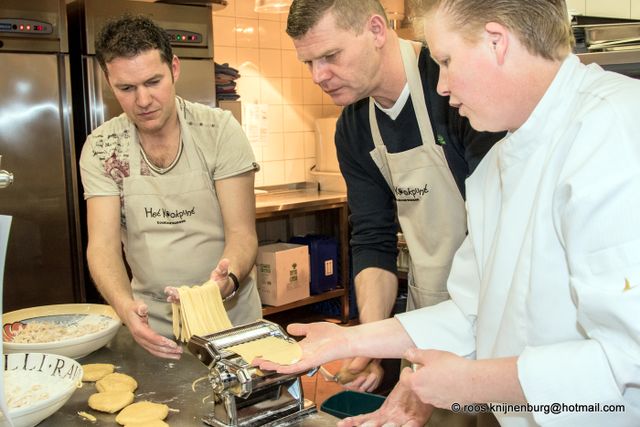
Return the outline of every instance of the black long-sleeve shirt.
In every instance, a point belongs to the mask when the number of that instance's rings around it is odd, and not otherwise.
[[[351,243],[354,276],[367,267],[376,267],[397,273],[397,231],[395,197],[370,154],[374,146],[369,124],[368,109],[369,98],[365,98],[344,108],[337,124],[335,139],[340,168],[347,184],[348,202],[351,211],[350,220],[352,227]],[[468,120],[460,116],[457,109],[449,106],[449,98],[438,95],[436,88],[439,72],[438,65],[430,58],[428,49],[422,48],[418,62],[427,107],[436,142],[442,145],[446,159],[461,194],[465,197],[464,182],[493,144],[503,137],[505,133],[486,133],[473,130]],[[412,102],[409,98],[397,118],[393,120],[385,113],[376,108],[376,115],[383,140],[388,152],[395,153],[406,151],[422,144],[420,133]]]

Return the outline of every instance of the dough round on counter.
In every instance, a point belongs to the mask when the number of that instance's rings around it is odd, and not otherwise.
[[[135,379],[125,374],[117,373],[112,373],[107,375],[100,380],[96,382],[96,388],[99,392],[116,391],[128,391],[132,392],[135,391],[138,385]]]
[[[126,424],[124,427],[171,427],[167,423],[161,420],[153,420],[153,421],[137,423]]]
[[[83,374],[82,381],[87,382],[93,382],[97,381],[101,379],[105,376],[114,372],[115,366],[112,364],[98,363],[93,364],[86,364],[82,365],[83,370]]]
[[[273,336],[269,336],[264,338],[258,339],[227,348],[240,355],[247,363],[251,363],[258,356],[264,359],[283,365],[289,365],[295,363],[301,359],[302,353],[302,349],[297,342],[291,342],[282,338]]]
[[[131,404],[134,400],[134,394],[130,391],[111,391],[109,392],[100,392],[91,395],[88,400],[89,407],[100,412],[114,413]]]
[[[168,416],[168,406],[164,404],[160,404],[147,401],[140,401],[132,404],[124,408],[116,417],[116,422],[121,425],[140,424],[148,425],[147,423],[157,420],[162,420]]]

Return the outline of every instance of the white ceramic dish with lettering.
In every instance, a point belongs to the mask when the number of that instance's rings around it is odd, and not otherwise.
[[[75,359],[83,357],[107,344],[115,335],[121,325],[121,321],[110,306],[101,304],[59,304],[27,308],[3,314],[3,333],[4,349],[6,353],[23,353],[33,352],[50,353],[70,357]],[[43,342],[51,338],[43,338],[40,343],[37,336],[35,342],[16,342],[16,336],[31,323],[36,324],[40,322],[50,325],[59,332],[62,331],[62,335],[53,341]]]
[[[4,372],[5,396],[9,409],[9,415],[15,427],[33,427],[62,407],[81,384],[83,371],[81,365],[76,361],[68,357],[43,353],[14,353],[3,356]]]

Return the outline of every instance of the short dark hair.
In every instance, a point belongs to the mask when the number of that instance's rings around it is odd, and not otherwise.
[[[286,33],[293,39],[298,39],[302,37],[325,16],[327,11],[331,11],[335,17],[337,27],[344,30],[353,30],[357,34],[361,34],[368,19],[373,14],[377,14],[383,17],[388,24],[384,8],[379,0],[294,0],[291,4],[287,21]]]
[[[162,61],[171,66],[173,55],[169,34],[146,16],[126,14],[118,18],[108,21],[98,34],[95,43],[96,57],[103,71],[107,74],[106,64],[119,57],[130,58],[148,50],[159,49]]]

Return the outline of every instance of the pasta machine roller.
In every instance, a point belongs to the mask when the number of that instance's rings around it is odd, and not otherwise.
[[[315,404],[304,399],[299,375],[281,374],[271,371],[262,371],[250,365],[251,360],[246,360],[229,348],[237,345],[269,337],[275,337],[290,341],[293,341],[279,325],[265,320],[259,320],[255,322],[202,336],[193,335],[187,346],[190,351],[209,368],[209,380],[212,386],[216,403],[212,414],[201,420],[208,425],[221,427],[236,426],[273,426],[291,423],[303,416],[316,412]]]

